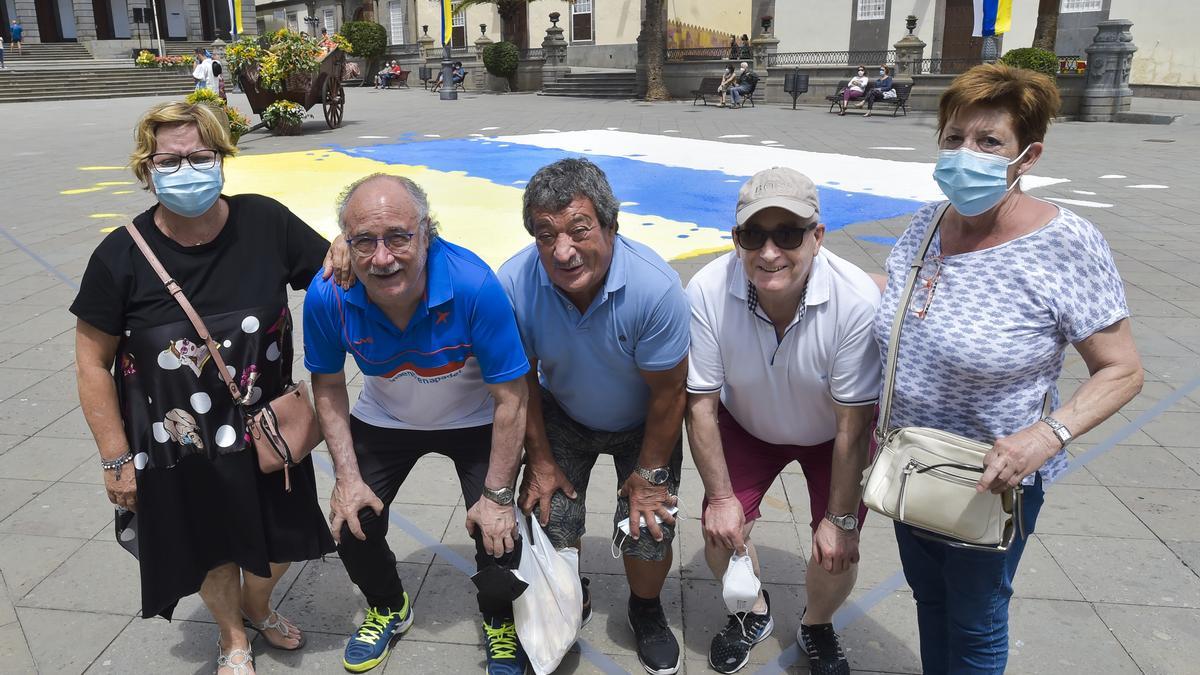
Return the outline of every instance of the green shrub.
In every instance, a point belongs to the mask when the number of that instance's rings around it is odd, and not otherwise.
[[[502,41],[486,46],[482,54],[483,63],[488,73],[497,77],[509,79],[517,72],[519,57],[519,50],[513,43]]]
[[[340,33],[352,46],[351,55],[370,60],[382,56],[387,46],[387,34],[383,26],[375,22],[369,21],[351,21],[343,24]]]
[[[1000,60],[1004,64],[1014,67],[1028,69],[1046,74],[1053,77],[1058,73],[1058,58],[1053,52],[1043,49],[1030,47],[1013,49],[1004,54]]]

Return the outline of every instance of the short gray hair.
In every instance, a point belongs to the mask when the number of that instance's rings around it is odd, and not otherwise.
[[[523,216],[525,228],[532,235],[534,231],[533,215],[535,211],[558,212],[565,208],[577,197],[586,197],[591,201],[602,228],[608,230],[616,228],[619,204],[603,171],[593,163],[583,158],[567,158],[540,168],[529,182],[524,192],[523,203]]]
[[[344,218],[347,206],[351,199],[359,188],[369,182],[376,180],[387,180],[401,186],[415,205],[418,215],[418,222],[424,223],[429,240],[439,236],[437,220],[429,215],[429,207],[428,198],[424,190],[411,179],[398,175],[376,172],[356,180],[344,188],[337,198],[336,204],[337,218],[340,229],[345,233],[346,225]]]

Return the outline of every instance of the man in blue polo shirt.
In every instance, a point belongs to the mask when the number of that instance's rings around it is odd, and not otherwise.
[[[670,509],[675,506],[682,458],[681,429],[685,398],[690,311],[677,274],[650,248],[617,235],[618,203],[603,172],[586,159],[565,159],[540,169],[524,192],[524,223],[535,242],[505,263],[498,274],[513,304],[531,368],[527,377],[531,391],[525,437],[526,463],[519,504],[526,512],[535,508],[555,547],[579,547],[585,524],[585,493],[592,468],[599,454],[613,455],[619,492],[614,518],[614,538],[621,548],[630,589],[629,622],[636,638],[638,659],[650,674],[676,673],[680,663],[679,646],[668,625],[658,596],[670,568],[674,521]],[[585,618],[590,613],[590,598],[584,590]]]
[[[305,366],[311,371],[317,412],[337,474],[330,505],[331,525],[345,569],[369,602],[366,619],[345,646],[344,668],[361,673],[383,663],[393,642],[413,623],[412,606],[395,567],[396,558],[385,540],[389,507],[418,458],[431,451],[453,459],[467,510],[467,528],[475,538],[477,568],[514,567],[516,527],[512,506],[526,413],[528,363],[507,297],[490,268],[473,253],[439,238],[423,190],[407,178],[378,174],[349,185],[339,202],[339,218],[359,283],[346,292],[318,273],[307,291],[304,315]],[[525,658],[517,647],[510,597],[481,592],[478,598],[491,673],[522,672]],[[364,389],[350,412],[343,365],[349,352],[364,375]]]

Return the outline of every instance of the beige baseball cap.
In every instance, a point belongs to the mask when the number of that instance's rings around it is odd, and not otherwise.
[[[813,181],[803,174],[793,169],[785,167],[775,167],[758,172],[740,188],[736,211],[736,224],[741,226],[756,213],[766,208],[777,207],[783,208],[806,220],[819,216],[819,201],[817,189]]]

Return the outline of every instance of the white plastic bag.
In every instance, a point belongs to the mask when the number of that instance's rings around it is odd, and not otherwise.
[[[536,675],[552,673],[578,638],[582,615],[582,590],[578,568],[578,551],[573,548],[555,549],[535,518],[530,518],[532,532],[525,516],[518,511],[517,520],[524,547],[516,574],[530,586],[513,602],[514,618],[517,634]]]

